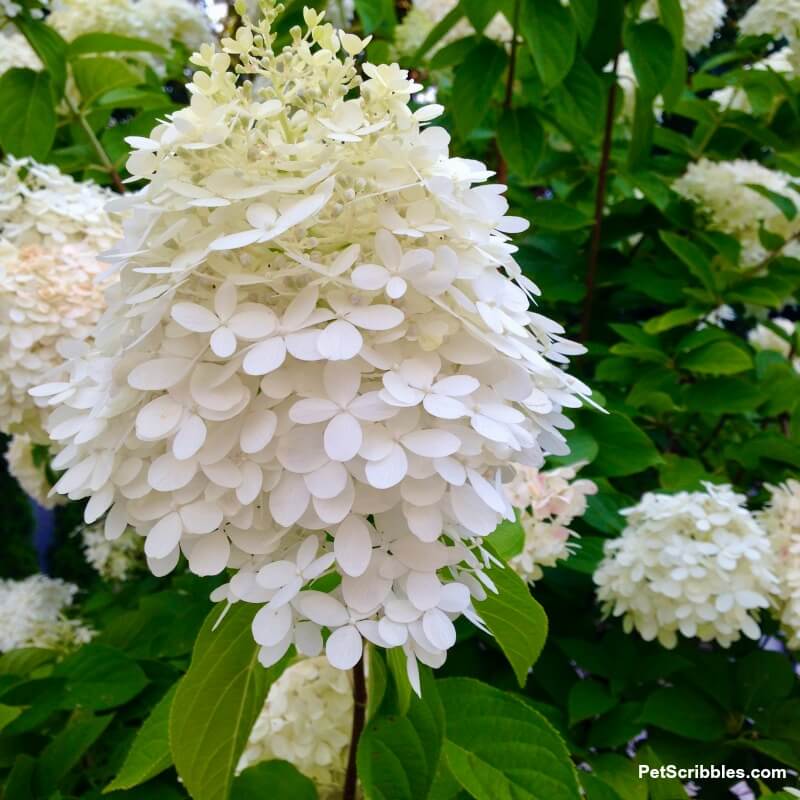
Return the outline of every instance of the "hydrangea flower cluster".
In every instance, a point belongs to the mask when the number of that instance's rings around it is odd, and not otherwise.
[[[800,649],[800,481],[791,479],[778,486],[767,486],[771,494],[770,500],[766,508],[757,514],[757,518],[769,536],[776,554],[776,569],[781,585],[779,605],[779,617],[787,636],[789,648]]]
[[[509,493],[512,504],[520,510],[519,519],[525,535],[523,550],[509,562],[513,569],[525,579],[532,582],[542,577],[542,567],[554,567],[558,561],[568,558],[574,548],[569,538],[577,535],[568,526],[586,511],[587,497],[597,493],[597,486],[589,479],[576,480],[577,473],[583,464],[579,463],[546,471],[524,466],[518,467],[516,476],[509,486]]]
[[[50,509],[65,502],[65,498],[59,495],[50,495],[52,486],[47,476],[43,465],[37,465],[34,459],[33,450],[34,444],[27,434],[16,434],[11,439],[5,453],[5,457],[10,475],[14,477],[24,492],[41,506]]]
[[[687,52],[693,55],[708,46],[711,42],[715,33],[721,26],[727,13],[726,3],[722,0],[680,0],[680,5],[683,12],[684,29],[683,34],[683,45]],[[639,15],[644,19],[658,18],[659,12],[658,0],[646,0]]]
[[[145,561],[142,553],[140,537],[131,529],[126,530],[122,535],[113,541],[106,539],[102,523],[89,526],[83,526],[80,531],[82,548],[87,561],[94,570],[104,579],[114,581],[125,581],[135,572],[145,568]]]
[[[773,52],[763,59],[745,67],[745,68],[759,71],[765,71],[769,70],[792,78],[796,68],[795,57],[790,46],[786,46]],[[724,109],[752,113],[752,108],[747,93],[744,89],[732,85],[713,91],[710,98]]]
[[[800,354],[792,354],[792,343],[764,324],[758,323],[748,334],[748,342],[757,350],[769,350],[778,352],[786,358],[792,357],[792,363],[795,370],[800,372]],[[796,323],[786,318],[776,316],[769,321],[782,330],[790,337],[794,336],[796,328]]]
[[[26,647],[35,647],[58,650],[72,649],[90,640],[93,631],[77,619],[69,618],[65,614],[78,592],[77,586],[38,573],[21,580],[0,580],[0,652]]]
[[[23,3],[15,0],[0,0],[0,23],[15,17],[22,11]],[[28,9],[34,18],[40,18],[43,14],[42,6],[46,6],[49,0],[27,0],[24,4]]]
[[[509,460],[538,467],[546,454],[568,450],[559,428],[571,427],[561,408],[577,406],[590,390],[563,371],[569,356],[583,349],[563,338],[561,326],[528,308],[537,288],[521,274],[508,234],[528,227],[525,221],[508,215],[503,186],[481,185],[491,174],[480,162],[449,157],[447,132],[427,125],[441,107],[410,111],[408,101],[418,87],[398,65],[363,64],[363,82],[353,61],[367,42],[333,29],[313,10],[305,10],[307,29],[278,54],[271,50],[270,12],[257,25],[245,24],[220,52],[206,45],[192,59],[201,67],[190,86],[192,102],[145,138],[134,138],[129,172],[150,182],[141,194],[120,201],[131,211],[124,240],[115,256],[120,279],[96,334],[97,347],[70,363],[61,378],[34,390],[39,402],[54,406],[48,430],[61,449],[52,466],[67,470],[55,488],[75,499],[88,497],[87,524],[106,513],[105,534],[113,540],[130,525],[143,535],[150,569],[165,575],[185,553],[192,571],[207,576],[232,567],[238,574],[213,597],[261,604],[252,626],[264,665],[276,662],[293,642],[303,655],[316,656],[324,646],[333,665],[349,669],[362,655],[362,636],[379,645],[404,647],[414,684],[417,659],[439,666],[456,637],[452,619],[471,612],[472,597],[482,597],[488,558],[480,544],[504,516],[514,518],[502,485]],[[332,593],[317,591],[316,580],[332,573],[342,580]],[[229,56],[234,54],[244,74],[264,80],[237,82]]]
[[[395,30],[395,45],[399,54],[411,55],[417,51],[434,27],[458,5],[458,0],[413,0],[410,8]],[[513,36],[513,28],[502,13],[498,12],[488,23],[482,34],[488,38],[501,42],[510,42]],[[433,48],[433,52],[450,43],[475,33],[474,29],[467,19],[463,18],[451,28]]]
[[[760,227],[787,240],[800,233],[800,215],[793,220],[787,219],[772,201],[747,185],[756,184],[788,198],[800,208],[800,194],[792,187],[793,179],[789,174],[768,168],[755,161],[740,159],[718,162],[703,158],[689,165],[685,174],[674,183],[672,188],[681,196],[697,204],[702,215],[707,218],[710,227],[737,237],[742,245],[742,261],[748,265],[755,265],[768,254],[758,239]],[[792,242],[783,250],[786,255],[796,255],[800,250],[796,242]]]
[[[41,428],[40,414],[27,391],[48,379],[48,375],[91,334],[104,306],[103,293],[96,280],[103,267],[95,256],[98,250],[109,247],[119,234],[119,229],[102,208],[111,195],[108,191],[92,183],[78,183],[53,167],[40,165],[28,160],[10,160],[0,166],[0,431],[26,431],[36,442],[47,442]]]
[[[0,75],[12,68],[28,68],[39,71],[43,65],[23,34],[13,31],[4,31],[0,33]]]
[[[201,3],[194,3],[189,0],[104,0],[100,3],[93,0],[54,0],[52,12],[46,21],[68,41],[86,33],[99,31],[144,39],[168,49],[173,40],[181,42],[191,50],[195,50],[212,37],[210,21]]]
[[[774,571],[774,559],[768,536],[745,506],[745,498],[728,487],[705,483],[703,491],[668,494],[646,493],[636,506],[619,512],[627,517],[627,525],[620,537],[606,541],[605,556],[594,576],[604,613],[622,616],[626,633],[636,629],[645,640],[657,639],[666,648],[675,648],[680,634],[718,643],[726,648],[743,635],[758,640],[761,631],[756,617],[761,609],[767,608],[779,587]]]
[[[800,36],[800,0],[758,0],[747,11],[739,22],[739,27],[742,34],[756,36],[765,34],[779,38],[785,38],[792,46]]]
[[[352,725],[353,703],[352,690],[348,675],[332,667],[323,656],[299,661],[289,666],[271,686],[263,709],[254,726],[237,768],[238,772],[266,760],[281,759],[290,763],[315,783],[321,800],[341,796]]]

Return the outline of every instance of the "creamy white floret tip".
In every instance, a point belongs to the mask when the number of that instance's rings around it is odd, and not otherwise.
[[[232,568],[235,576],[213,597],[262,604],[252,626],[264,665],[275,662],[293,644],[306,656],[325,651],[330,662],[343,670],[357,663],[364,638],[379,645],[404,647],[415,686],[417,659],[437,667],[455,641],[454,619],[463,613],[479,623],[471,602],[493,586],[483,571],[491,559],[480,543],[511,510],[503,486],[509,461],[540,466],[546,453],[566,453],[563,407],[577,407],[590,390],[562,370],[570,355],[581,352],[558,324],[529,309],[536,286],[521,274],[508,234],[526,229],[526,221],[508,215],[503,186],[479,185],[492,175],[480,162],[448,157],[448,133],[426,125],[442,108],[409,109],[409,98],[420,88],[396,65],[354,64],[367,41],[336,30],[306,9],[307,31],[293,30],[291,45],[273,54],[270,13],[257,25],[246,24],[217,52],[205,45],[196,56],[191,104],[154,129],[149,138],[134,138],[128,168],[147,188],[117,203],[127,214],[125,239],[111,256],[119,277],[96,333],[94,350],[68,363],[62,378],[33,390],[38,402],[53,407],[48,430],[60,448],[53,468],[66,470],[55,490],[75,498],[89,497],[87,523],[106,513],[105,534],[114,539],[130,524],[143,536],[150,569],[164,575],[185,555],[191,570],[204,576]]]

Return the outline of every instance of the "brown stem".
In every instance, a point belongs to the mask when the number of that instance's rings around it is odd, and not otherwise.
[[[513,87],[515,76],[515,72],[517,49],[518,44],[517,39],[517,33],[519,21],[520,5],[520,0],[516,0],[513,13],[511,46],[503,106],[504,110],[510,110],[512,106],[513,96]],[[498,146],[497,151],[497,178],[500,183],[508,184],[508,169],[507,164]]]
[[[347,767],[343,792],[343,800],[355,800],[357,788],[357,772],[356,759],[359,740],[364,727],[365,721],[367,698],[366,684],[363,657],[354,667],[352,671],[353,679],[353,697],[354,701],[353,714],[353,720]]]
[[[613,124],[617,90],[616,74],[619,55],[615,57],[612,73],[614,79],[609,90],[602,147],[594,209],[594,222],[591,239],[586,277],[585,281],[586,289],[581,325],[580,341],[585,341],[588,336],[591,320],[596,283],[597,267],[600,245],[603,213],[604,209],[612,140]]]

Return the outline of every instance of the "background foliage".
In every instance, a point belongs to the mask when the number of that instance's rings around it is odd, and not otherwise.
[[[532,596],[509,569],[496,575],[507,594],[480,609],[497,640],[466,626],[437,679],[425,674],[422,700],[412,696],[393,653],[370,655],[370,717],[357,756],[363,791],[368,798],[416,799],[578,798],[580,785],[589,800],[676,800],[688,794],[678,781],[639,781],[636,764],[720,764],[747,769],[781,765],[800,771],[800,702],[794,653],[764,643],[740,642],[729,650],[685,640],[672,652],[623,632],[618,621],[600,619],[591,578],[605,541],[624,527],[618,509],[634,504],[645,491],[698,489],[702,480],[731,484],[763,503],[765,483],[777,483],[800,469],[800,376],[779,353],[753,350],[746,337],[755,319],[796,315],[785,303],[800,288],[800,261],[784,256],[786,242],[762,231],[767,255],[755,270],[741,267],[738,241],[706,227],[690,205],[669,187],[690,163],[705,155],[718,160],[749,158],[796,175],[800,169],[800,107],[797,82],[771,72],[745,69],[772,45],[767,38],[736,38],[735,20],[749,3],[729,3],[728,24],[700,58],[688,57],[679,43],[683,20],[678,0],[660,0],[661,20],[637,21],[639,3],[620,0],[461,0],[414,53],[400,53],[401,64],[436,86],[456,154],[486,160],[506,182],[514,211],[534,222],[521,244],[520,263],[542,290],[541,308],[590,349],[572,368],[591,385],[610,414],[578,410],[569,462],[581,460],[600,489],[579,524],[581,551],[537,582]],[[91,643],[61,660],[46,650],[11,651],[0,657],[0,765],[6,800],[41,798],[197,798],[314,797],[314,787],[288,765],[269,762],[233,779],[233,767],[268,689],[284,665],[264,671],[256,662],[245,608],[232,609],[215,633],[208,595],[214,584],[183,574],[166,581],[144,576],[124,585],[106,585],[86,570],[69,535],[81,510],[59,509],[59,546],[50,556],[52,570],[84,587],[81,612],[99,633]],[[158,118],[186,102],[187,54],[177,43],[160,75],[139,56],[161,49],[142,41],[97,32],[68,43],[26,10],[13,20],[45,63],[45,70],[11,69],[0,78],[0,142],[5,153],[34,156],[80,178],[121,185],[129,135],[146,135]],[[35,570],[27,505],[4,475],[2,557],[3,577],[19,577]],[[406,3],[357,0],[354,30],[374,34],[367,58],[387,59]],[[480,32],[499,9],[521,36],[510,48],[477,34],[436,46],[463,17]],[[612,67],[623,47],[630,53],[638,84],[634,115],[626,118]],[[728,85],[744,87],[753,113],[724,109],[709,99],[710,91]],[[730,781],[700,781],[691,790],[705,800],[730,797]],[[737,316],[723,325],[697,325],[726,304]],[[781,781],[749,784],[756,796],[780,796]],[[304,4],[290,1],[280,23],[284,36]],[[790,200],[772,198],[787,219],[799,213]]]

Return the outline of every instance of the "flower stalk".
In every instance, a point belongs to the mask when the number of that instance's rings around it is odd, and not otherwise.
[[[364,662],[363,656],[352,669],[353,684],[353,722],[343,794],[343,800],[355,800],[357,789],[357,752],[359,740],[365,724],[367,696]]]

